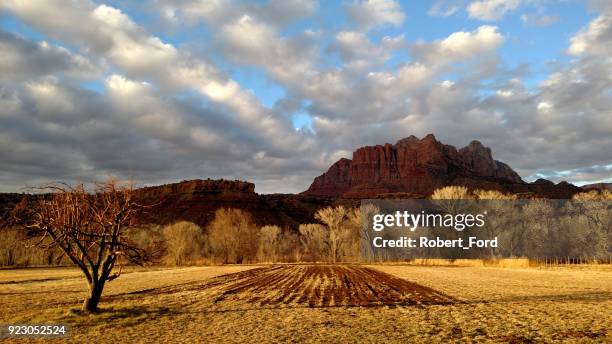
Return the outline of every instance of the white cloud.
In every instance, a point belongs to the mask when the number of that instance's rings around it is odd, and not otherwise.
[[[121,68],[126,75],[131,78],[155,82],[169,88],[195,90],[222,106],[237,118],[244,127],[255,129],[266,140],[277,149],[285,149],[289,143],[297,146],[301,140],[293,131],[291,123],[286,118],[276,116],[262,106],[256,98],[205,60],[199,59],[186,52],[182,52],[155,36],[151,35],[120,10],[106,5],[99,5],[84,0],[74,2],[68,9],[62,2],[42,1],[36,6],[29,2],[27,6],[20,2],[8,2],[6,7],[31,24],[45,30],[50,35],[82,45],[85,50],[90,50],[109,60]],[[72,23],[67,23],[62,20],[53,20],[63,16],[66,12],[81,19]],[[82,17],[92,21],[86,27],[96,27],[95,31],[82,30]],[[249,25],[248,17],[242,17],[238,24]],[[249,42],[242,41],[242,48]]]
[[[396,26],[400,25],[404,22],[405,16],[400,5],[394,0],[362,0],[360,1],[356,1],[348,5],[347,6],[349,16],[358,26],[361,30],[368,30],[372,28],[386,24],[396,25]]]
[[[497,89],[496,94],[501,97],[506,98],[514,96],[514,92],[511,90],[498,90]]]
[[[449,80],[444,80],[441,84],[442,87],[447,88],[451,88],[453,87],[455,83],[453,81]]]
[[[126,127],[138,128],[135,132],[118,131],[118,135],[133,135],[123,138],[130,142],[143,137],[145,143],[165,141],[164,147],[180,151],[191,144],[177,133],[190,133],[185,137],[191,137],[194,143],[199,143],[200,153],[190,152],[196,155],[205,153],[201,146],[205,143],[212,145],[212,133],[223,133],[234,141],[222,140],[227,144],[222,149],[233,152],[234,159],[252,149],[267,152],[267,157],[273,158],[281,156],[285,159],[297,152],[304,152],[313,147],[308,133],[295,132],[289,119],[265,108],[251,92],[243,90],[240,85],[226,76],[217,68],[207,61],[175,47],[150,34],[120,10],[106,5],[97,5],[87,1],[74,1],[68,8],[64,2],[42,1],[38,3],[4,2],[3,9],[11,11],[23,20],[54,38],[78,46],[83,53],[107,61],[119,70],[119,74],[108,77],[105,83],[109,98],[101,101],[114,109],[113,113],[122,118],[132,118]],[[223,116],[215,115],[213,123],[223,123],[228,128],[222,129],[215,124],[213,129],[195,119],[184,109],[177,110],[163,102],[153,101],[147,94],[158,88],[169,94],[189,90],[195,91],[208,98],[210,107]],[[77,99],[73,97],[60,97],[56,90],[39,87],[32,89],[28,97],[41,108],[34,107],[39,115],[51,119],[54,113],[72,113],[70,107]],[[231,163],[225,163],[223,169],[209,175],[230,175],[229,170]],[[131,168],[121,162],[109,167],[126,171]],[[57,124],[48,121],[44,127],[57,128]],[[135,158],[128,161],[134,164],[146,164]],[[221,150],[215,151],[213,146],[210,154],[223,155]],[[147,150],[149,146],[137,145],[134,149]],[[142,158],[153,153],[140,151]],[[51,91],[56,92],[57,98],[49,97]],[[113,148],[113,151],[128,154],[120,149]],[[34,113],[27,113],[26,118],[33,118]],[[83,26],[83,20],[87,20],[89,25]],[[16,70],[13,62],[9,69]],[[87,112],[80,114],[84,119]],[[149,165],[155,165],[155,158]],[[242,157],[236,161],[245,161]],[[109,126],[119,125],[115,122]],[[0,84],[0,92],[4,92]]]
[[[145,82],[137,82],[127,79],[120,75],[114,74],[106,78],[105,82],[107,89],[111,90],[114,93],[121,97],[128,97],[139,96],[141,93],[150,88],[149,84]]]
[[[216,39],[218,48],[231,60],[237,63],[260,66],[267,70],[272,77],[285,83],[299,82],[310,73],[316,58],[315,53],[312,49],[312,40],[317,34],[308,30],[292,38],[281,37],[275,28],[248,15],[244,15],[238,19],[220,27]]]
[[[163,19],[174,25],[193,25],[201,21],[212,27],[223,25],[228,22],[236,20],[245,15],[250,16],[273,26],[283,26],[310,15],[318,8],[318,2],[314,0],[270,0],[264,3],[256,3],[248,0],[236,1],[212,0],[203,1],[199,0],[166,0],[164,1],[156,1],[154,5],[160,13]]]
[[[104,34],[104,38],[112,42],[107,53],[110,59],[121,67],[134,73],[142,74],[154,71],[161,66],[171,64],[177,58],[178,52],[172,45],[164,43],[158,38],[147,34],[139,27],[126,15],[117,9],[104,5],[99,5],[90,14],[94,24],[100,28]]]
[[[446,38],[429,43],[421,42],[416,44],[411,47],[411,52],[416,58],[429,64],[437,65],[450,63],[492,52],[503,43],[504,39],[503,35],[498,31],[497,27],[491,26],[482,26],[471,32],[464,32],[462,31],[453,33]]]
[[[238,62],[243,63],[261,64],[266,62],[267,58],[271,55],[277,53],[279,49],[283,49],[282,44],[275,44],[278,39],[275,37],[276,33],[272,27],[260,22],[248,15],[243,15],[233,23],[223,26],[219,34],[218,39],[222,42],[222,46],[229,52],[232,58]]]
[[[574,36],[571,38],[568,52],[573,55],[588,54],[595,54],[607,51],[609,51],[609,46],[612,45],[612,11],[602,14],[593,20],[584,28]]]
[[[547,15],[537,16],[524,14],[519,17],[524,24],[529,25],[541,27],[549,26],[559,21],[561,17],[554,15]]]
[[[505,14],[518,8],[526,0],[478,0],[470,3],[467,8],[468,15],[472,18],[489,21],[495,21],[501,19]]]
[[[349,31],[342,31],[336,35],[336,42],[330,47],[330,51],[337,52],[344,62],[346,68],[355,71],[360,71],[380,65],[389,59],[392,51],[396,50],[402,47],[405,43],[403,35],[393,37],[387,36],[383,37],[379,46],[376,45],[370,41],[366,34],[361,32]]]
[[[52,45],[45,41],[37,42],[32,42],[20,36],[7,32],[0,31],[0,49],[3,53],[0,57],[0,79],[15,80],[27,80],[33,77],[38,77],[48,75],[61,75],[66,77],[84,80],[93,79],[100,76],[104,67],[97,64],[81,54],[75,54],[63,47]]]
[[[461,8],[465,2],[464,0],[436,0],[428,11],[428,15],[432,16],[441,17],[448,17],[453,15],[457,13]]]
[[[553,106],[550,102],[542,101],[543,102],[539,102],[537,106],[537,109],[542,112],[549,112],[553,107]]]

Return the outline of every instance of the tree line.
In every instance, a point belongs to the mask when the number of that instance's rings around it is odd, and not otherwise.
[[[612,193],[608,191],[590,191],[576,194],[572,200],[560,200],[536,198],[530,199],[518,199],[516,195],[487,190],[472,190],[459,186],[450,186],[435,190],[430,199],[416,202],[420,205],[426,203],[430,210],[446,214],[473,214],[487,212],[486,222],[483,228],[461,231],[444,228],[421,228],[413,233],[393,226],[383,233],[366,230],[363,237],[381,236],[388,240],[393,240],[403,237],[418,238],[422,236],[452,240],[462,239],[466,243],[471,235],[483,239],[497,238],[497,247],[463,249],[454,247],[446,248],[390,248],[376,249],[367,244],[361,258],[366,261],[399,261],[420,258],[432,258],[455,259],[459,258],[484,259],[513,258],[548,259],[553,258],[578,261],[586,259],[608,261],[612,255]],[[388,213],[401,206],[401,201],[388,202],[375,200],[369,207],[380,206],[374,212]],[[361,206],[364,212],[368,207]]]

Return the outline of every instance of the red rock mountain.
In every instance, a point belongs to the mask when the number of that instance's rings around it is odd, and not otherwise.
[[[568,198],[581,189],[570,184],[562,183],[556,185],[551,182],[544,183],[540,181],[529,184],[525,183],[518,174],[507,165],[492,158],[491,150],[477,141],[473,141],[466,147],[460,149],[438,142],[434,136],[430,134],[422,139],[411,136],[400,140],[394,145],[389,144],[361,147],[354,152],[352,160],[343,158],[332,165],[327,172],[316,178],[304,195],[350,198],[385,197],[424,197],[432,193],[437,188],[449,185],[463,185],[471,188],[490,189],[516,193],[527,193],[554,198]]]

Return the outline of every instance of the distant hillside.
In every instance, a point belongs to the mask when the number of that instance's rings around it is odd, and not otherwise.
[[[581,186],[581,189],[587,191],[597,190],[598,191],[607,190],[612,191],[612,183],[596,183],[592,184],[589,184]]]

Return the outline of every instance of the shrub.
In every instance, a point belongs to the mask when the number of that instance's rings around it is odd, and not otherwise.
[[[513,194],[506,194],[499,191],[493,190],[481,190],[479,189],[474,191],[474,195],[476,199],[483,200],[516,200],[517,196]]]
[[[472,199],[475,197],[469,192],[468,188],[461,186],[447,186],[434,190],[431,198],[435,200],[453,200],[468,199]]]
[[[595,201],[608,200],[612,200],[612,193],[608,190],[599,191],[595,190],[590,191],[578,193],[573,196],[573,199],[579,201]]]

